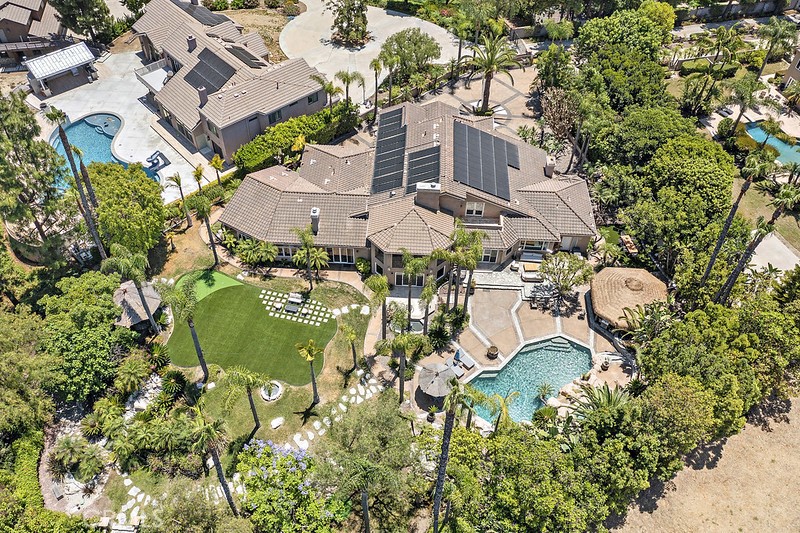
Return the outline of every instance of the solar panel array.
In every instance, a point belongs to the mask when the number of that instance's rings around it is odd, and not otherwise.
[[[519,154],[516,146],[487,132],[466,125],[456,120],[453,134],[454,180],[506,200],[510,200],[510,189],[508,171],[508,165],[519,168]]]
[[[208,49],[204,49],[198,56],[199,61],[185,76],[185,81],[195,88],[206,87],[208,94],[215,93],[224,86],[227,81],[232,77],[235,72],[235,68],[227,63],[214,53]]]
[[[376,145],[374,170],[371,191],[375,193],[391,190],[402,186],[406,138],[406,126],[402,124],[403,110],[401,108],[381,114]]]
[[[252,68],[259,68],[266,67],[266,64],[261,61],[256,57],[248,51],[236,46],[232,46],[227,48],[228,51],[248,66]]]
[[[191,3],[180,0],[172,0],[174,4],[175,4],[196,20],[205,26],[214,26],[225,22],[229,20],[226,16],[214,13],[202,5],[195,5]]]
[[[440,147],[436,146],[408,154],[407,175],[407,192],[413,192],[416,188],[416,184],[422,182],[438,182],[440,174]]]

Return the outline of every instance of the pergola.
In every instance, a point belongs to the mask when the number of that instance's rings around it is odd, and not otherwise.
[[[96,79],[96,75],[92,66],[96,58],[84,42],[81,42],[44,55],[32,58],[23,62],[29,72],[28,76],[31,81],[31,86],[34,91],[49,96],[51,92],[47,82],[68,73],[78,77],[81,68],[87,76]]]
[[[644,269],[613,267],[607,267],[596,274],[591,282],[591,302],[594,313],[600,318],[608,322],[613,328],[626,329],[628,325],[624,317],[624,308],[634,309],[638,305],[644,305],[657,301],[667,299],[667,288],[665,283]]]

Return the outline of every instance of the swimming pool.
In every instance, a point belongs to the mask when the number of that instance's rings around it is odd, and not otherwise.
[[[111,162],[121,164],[126,167],[129,163],[116,158],[112,151],[112,143],[122,124],[121,118],[116,115],[108,113],[99,113],[87,116],[65,127],[66,134],[71,144],[80,148],[83,153],[83,162],[87,165],[92,162],[106,163]],[[66,159],[66,153],[56,130],[51,138],[51,143],[59,154]],[[156,182],[160,181],[158,175],[150,170],[145,165],[144,170],[147,175]]]
[[[538,389],[541,384],[550,383],[556,395],[560,388],[589,371],[592,365],[592,355],[589,349],[563,337],[558,336],[545,340],[529,344],[521,348],[517,353],[499,372],[494,370],[481,372],[470,384],[487,395],[499,394],[504,397],[511,392],[518,391],[520,395],[509,405],[509,413],[514,422],[529,421],[535,411],[543,405],[538,396]],[[493,421],[490,410],[480,407],[476,409],[480,416],[488,421]]]
[[[798,146],[792,146],[777,138],[770,136],[766,143],[775,148],[779,153],[777,160],[784,164],[795,162],[800,163],[800,152],[798,152]],[[762,143],[766,137],[766,134],[760,126],[759,122],[751,122],[745,125],[747,133],[757,142]]]

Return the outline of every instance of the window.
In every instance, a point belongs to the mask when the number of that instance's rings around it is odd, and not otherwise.
[[[395,273],[395,286],[409,286],[408,278],[405,274],[399,273]],[[424,286],[424,275],[417,275],[413,281],[412,286]]]
[[[291,258],[294,254],[294,248],[290,246],[278,246],[277,249],[278,250],[277,257],[280,258]]]
[[[376,274],[382,275],[383,273],[383,266],[376,262],[375,264],[375,268],[374,269]]]
[[[446,264],[444,261],[440,261],[440,264],[437,269],[436,275],[437,281],[443,279],[446,275]]]
[[[329,257],[329,262],[331,263],[350,264],[354,263],[354,253],[353,249],[347,248],[340,248],[326,248],[326,251]]]
[[[298,103],[299,105],[299,100],[297,101],[295,101],[289,104],[289,107],[292,107],[297,105]]]
[[[282,120],[282,114],[280,110],[277,111],[269,114],[268,116],[268,120],[269,124],[274,124],[281,120]]]
[[[484,249],[482,258],[482,262],[496,263],[498,258],[498,250],[494,250]]]
[[[466,202],[466,216],[479,216],[477,217],[483,216],[484,208],[486,203],[480,202]]]
[[[219,133],[217,127],[210,121],[206,120],[207,125],[209,132],[218,137]]]
[[[542,241],[523,241],[520,248],[522,252],[542,251],[546,249],[546,244]]]
[[[318,93],[314,93],[314,94],[308,96],[307,99],[308,104],[312,104],[318,102],[319,98],[319,94]]]

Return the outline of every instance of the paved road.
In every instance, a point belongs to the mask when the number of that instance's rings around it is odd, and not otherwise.
[[[333,18],[331,11],[325,11],[322,0],[304,0],[308,10],[289,22],[281,32],[279,41],[281,48],[289,58],[304,58],[311,66],[315,67],[331,81],[335,73],[341,70],[357,71],[363,75],[366,81],[364,90],[351,86],[351,97],[356,103],[375,94],[374,73],[369,67],[370,61],[378,56],[381,47],[388,37],[397,32],[414,27],[418,28],[432,37],[440,44],[442,51],[439,62],[443,63],[457,56],[458,40],[451,34],[439,26],[412,16],[373,7],[368,8],[368,29],[372,38],[368,43],[359,48],[347,48],[331,43],[330,38],[332,33],[331,26]],[[383,72],[379,79],[383,80],[388,73]]]
[[[797,252],[788,245],[778,236],[773,232],[766,236],[756,250],[750,263],[759,267],[765,267],[769,264],[785,272],[792,269],[798,264],[800,264],[800,258]]]

